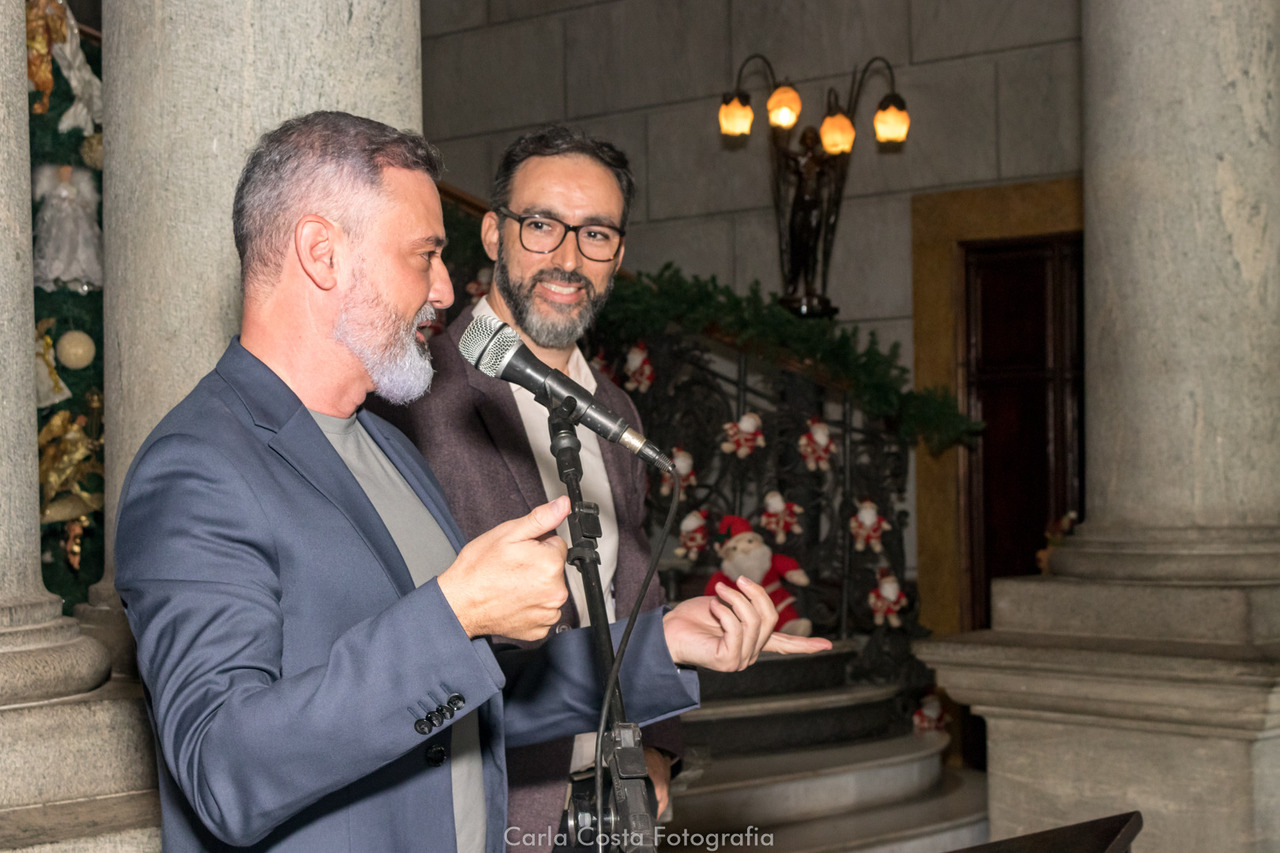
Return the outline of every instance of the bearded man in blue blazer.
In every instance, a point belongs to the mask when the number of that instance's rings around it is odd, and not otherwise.
[[[567,499],[552,501],[465,544],[430,470],[403,435],[360,407],[368,392],[406,401],[426,391],[432,371],[422,330],[453,298],[441,255],[446,241],[438,192],[439,156],[420,136],[342,113],[317,113],[291,120],[262,138],[241,175],[232,216],[244,291],[243,327],[213,371],[163,420],[139,450],[121,492],[116,533],[117,587],[127,608],[158,746],[165,850],[501,851],[505,821],[505,745],[532,743],[594,728],[600,700],[588,634],[569,630],[532,649],[494,648],[490,635],[535,641],[555,625],[565,598],[565,544],[551,533],[569,512]],[[697,704],[696,677],[687,667],[743,668],[763,650],[812,651],[824,644],[773,634],[773,608],[763,591],[749,583],[642,618],[633,636],[621,679],[629,714],[637,723],[663,719]]]

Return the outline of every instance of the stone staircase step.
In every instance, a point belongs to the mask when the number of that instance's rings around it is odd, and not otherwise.
[[[832,650],[801,656],[766,653],[761,655],[755,664],[745,670],[729,673],[699,669],[702,701],[805,692],[819,686],[839,685],[846,683],[848,669],[866,644],[866,638],[862,636],[835,641]]]
[[[709,758],[701,767],[696,763],[675,779],[673,813],[679,826],[702,831],[740,828],[747,825],[770,826],[862,810],[917,797],[939,785],[942,752],[949,741],[945,733],[931,732],[873,741],[761,754]]]
[[[0,810],[0,851],[27,851],[31,853],[158,853],[161,849],[159,796],[156,790],[145,791]]]
[[[944,768],[937,786],[911,799],[864,810],[775,826],[763,826],[759,823],[740,824],[713,837],[717,850],[759,853],[765,848],[792,853],[944,853],[988,842],[986,774],[972,770]],[[671,826],[662,828],[660,848],[678,853],[709,850],[707,831]]]
[[[681,716],[686,744],[719,756],[745,753],[774,752],[815,745],[855,741],[890,734],[902,716],[898,707],[899,684],[883,685],[852,685],[773,696],[705,700],[702,706]]]

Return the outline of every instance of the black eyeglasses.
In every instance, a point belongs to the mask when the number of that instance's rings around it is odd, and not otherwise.
[[[498,207],[496,212],[519,223],[520,242],[524,249],[531,252],[545,254],[553,252],[561,246],[567,234],[574,232],[579,252],[587,259],[599,262],[613,261],[620,251],[625,233],[622,229],[600,224],[585,224],[573,226],[553,217],[539,214],[520,215],[504,207]]]

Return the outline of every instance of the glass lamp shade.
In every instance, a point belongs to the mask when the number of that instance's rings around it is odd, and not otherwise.
[[[850,118],[842,112],[837,111],[828,115],[823,121],[819,131],[824,151],[832,155],[852,152],[856,133]]]
[[[754,116],[753,111],[744,95],[727,95],[719,110],[719,116],[720,132],[726,136],[744,136],[749,134]]]
[[[775,89],[769,98],[766,105],[771,126],[782,129],[790,129],[797,123],[801,108],[801,100],[795,89],[788,85],[784,84]]]
[[[910,123],[910,119],[904,100],[895,93],[889,93],[880,103],[873,120],[877,142],[886,143],[902,143],[907,137]]]

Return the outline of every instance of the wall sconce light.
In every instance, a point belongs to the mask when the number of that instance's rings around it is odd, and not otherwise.
[[[733,92],[725,93],[719,114],[721,134],[729,138],[749,135],[753,117],[749,96],[742,87],[743,72],[752,60],[760,60],[766,68],[771,92],[767,105],[771,130],[770,163],[784,293],[779,302],[801,317],[832,317],[837,311],[827,296],[829,263],[848,167],[856,135],[853,118],[868,73],[877,62],[887,69],[890,91],[880,102],[873,121],[876,138],[884,150],[899,149],[906,139],[911,121],[904,100],[897,92],[892,65],[882,57],[874,57],[859,70],[855,65],[845,106],[840,104],[836,90],[829,88],[826,95],[826,115],[818,131],[809,125],[800,132],[798,151],[791,148],[791,133],[798,121],[802,105],[798,93],[788,83],[778,84],[771,62],[761,54],[751,54],[740,64]]]

